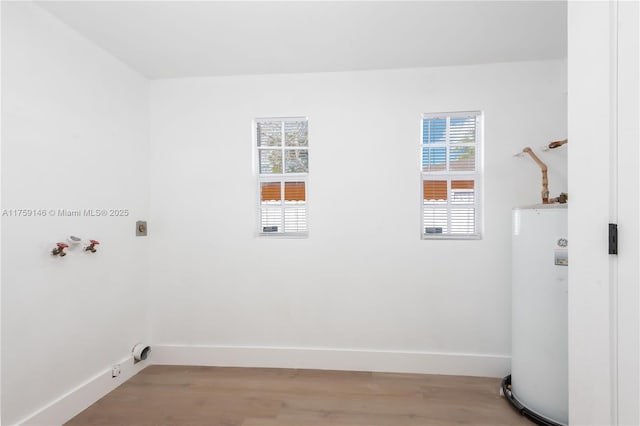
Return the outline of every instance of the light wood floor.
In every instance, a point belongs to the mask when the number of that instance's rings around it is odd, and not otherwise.
[[[71,420],[67,425],[164,425],[197,426],[410,426],[467,424],[472,425],[532,425],[529,421],[515,412],[499,394],[500,379],[453,376],[275,369],[164,366],[150,366],[113,391]]]

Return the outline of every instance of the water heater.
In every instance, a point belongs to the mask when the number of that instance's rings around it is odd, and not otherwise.
[[[524,413],[528,412],[542,424],[557,424],[566,425],[568,421],[568,244],[567,231],[568,225],[566,204],[549,204],[514,209],[512,220],[513,227],[512,238],[512,363],[510,396]]]

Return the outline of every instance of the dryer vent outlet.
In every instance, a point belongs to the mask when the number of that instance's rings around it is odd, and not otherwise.
[[[145,344],[139,343],[134,346],[134,347],[132,351],[134,359],[136,362],[143,361],[147,359],[151,350],[150,346]]]

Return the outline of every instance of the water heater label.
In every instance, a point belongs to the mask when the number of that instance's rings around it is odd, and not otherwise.
[[[558,249],[554,251],[554,253],[555,265],[562,266],[568,266],[568,250],[564,249]]]

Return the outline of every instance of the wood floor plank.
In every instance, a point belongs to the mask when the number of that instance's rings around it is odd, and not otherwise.
[[[464,424],[493,426],[510,425],[532,425],[529,421],[515,412],[499,394],[499,379],[451,376],[310,370],[167,366],[150,366],[113,391],[71,420],[67,425],[109,425],[230,426],[439,426]]]

